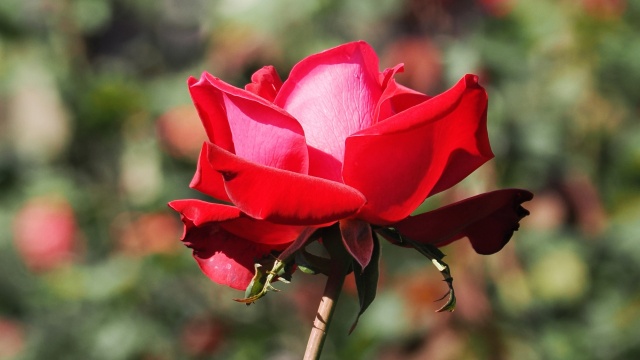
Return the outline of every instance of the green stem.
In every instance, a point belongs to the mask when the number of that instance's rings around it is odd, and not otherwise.
[[[324,292],[316,315],[310,335],[304,357],[304,360],[315,360],[319,359],[333,314],[337,302],[343,286],[344,280],[349,269],[350,261],[349,255],[343,245],[340,233],[338,227],[333,227],[327,232],[327,236],[323,238],[323,242],[331,257],[331,266]]]

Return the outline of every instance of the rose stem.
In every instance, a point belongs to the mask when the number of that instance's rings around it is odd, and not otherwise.
[[[312,328],[303,360],[315,360],[319,359],[337,301],[341,292],[344,281],[350,265],[349,256],[344,247],[338,230],[337,237],[325,238],[324,243],[331,257],[331,265],[330,270],[324,291]],[[335,230],[331,235],[336,234]]]

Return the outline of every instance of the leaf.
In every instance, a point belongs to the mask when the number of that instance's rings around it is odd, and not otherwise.
[[[349,335],[353,332],[357,325],[360,317],[374,300],[376,296],[379,275],[380,243],[377,234],[373,232],[373,249],[370,262],[363,270],[358,261],[353,261],[354,273],[360,306],[360,309],[354,322],[349,331]]]

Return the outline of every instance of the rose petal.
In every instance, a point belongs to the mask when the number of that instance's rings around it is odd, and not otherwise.
[[[382,91],[379,81],[378,58],[372,48],[364,42],[353,42],[307,57],[294,66],[289,77],[284,83],[275,100],[276,104],[295,117],[302,126],[309,146],[320,151],[314,152],[310,150],[310,167],[309,174],[336,181],[342,182],[341,170],[344,151],[344,141],[346,137],[373,124],[375,107]]]
[[[208,155],[208,147],[205,142],[202,147],[199,157],[196,171],[189,186],[194,189],[219,200],[229,201],[228,195],[226,193],[222,176],[216,171],[213,168],[209,162]]]
[[[431,98],[429,96],[408,88],[397,83],[394,79],[390,79],[387,84],[376,109],[376,113],[375,118],[377,122],[383,121],[391,116],[415,106]]]
[[[179,200],[168,203],[170,207],[179,212],[184,225],[184,232],[181,239],[185,245],[193,250],[193,255],[202,270],[212,281],[244,291],[254,275],[254,263],[274,251],[282,250],[302,232],[303,228],[273,224],[266,222],[245,217],[238,209],[232,206],[204,202],[199,200]]]
[[[269,255],[274,247],[253,242],[234,235],[221,228],[216,223],[210,223],[202,227],[194,227],[186,234],[183,240],[186,245],[193,249],[193,256],[204,274],[214,282],[240,290],[245,290],[251,281],[254,274],[254,265],[256,261]]]
[[[360,220],[354,219],[346,219],[339,222],[340,230],[344,246],[362,268],[364,270],[369,263],[372,256],[374,245],[371,228],[370,224]]]
[[[396,74],[404,71],[404,64],[399,64],[392,68],[388,68],[380,75],[382,84],[383,92],[378,102],[374,118],[375,123],[382,121],[389,117],[425,101],[431,97],[397,83],[393,77]]]
[[[264,99],[248,91],[236,88],[205,72],[200,80],[190,85],[190,92],[197,107],[210,140],[217,145],[241,157],[259,164],[306,174],[308,169],[308,158],[307,147],[302,128],[298,122],[288,114]]]
[[[519,221],[530,213],[520,205],[532,199],[533,194],[526,190],[514,189],[505,189],[477,195],[473,197],[420,215],[412,216],[392,225],[400,234],[418,242],[432,244],[438,246],[443,246],[463,237],[468,237],[475,251],[481,254],[491,254],[500,250],[508,242],[512,235],[519,227]]]
[[[344,182],[362,192],[368,200],[367,204],[358,216],[374,224],[386,224],[396,222],[408,216],[427,197],[453,186],[493,156],[489,144],[486,126],[487,97],[483,88],[478,84],[476,76],[468,75],[446,92],[399,113],[373,126],[347,138],[343,174]]]
[[[232,206],[220,204],[204,202],[204,201],[192,199],[185,199],[183,200],[175,200],[168,203],[169,207],[180,213],[183,219],[188,219],[193,226],[201,226],[206,223],[213,222],[220,222],[239,218],[242,212],[237,208]]]
[[[295,240],[298,236],[305,228],[303,227],[275,224],[266,221],[254,219],[246,216],[236,207],[214,203],[205,202],[200,200],[178,200],[169,203],[169,206],[191,221],[196,226],[202,226],[207,223],[215,222],[222,228],[228,232],[239,237],[258,243],[271,245],[288,244]]]
[[[288,244],[295,240],[305,227],[276,224],[266,221],[243,216],[233,221],[228,221],[220,224],[225,230],[233,234],[252,241],[263,244],[277,245],[282,244]]]
[[[265,66],[253,74],[251,78],[252,83],[245,85],[245,90],[253,93],[261,97],[270,102],[273,102],[282,85],[282,81],[279,76],[276,70],[273,66]]]
[[[214,282],[240,290],[246,289],[253,276],[253,265],[256,260],[268,254],[272,250],[269,246],[259,244],[240,238],[229,233],[220,227],[218,220],[225,220],[239,216],[240,212],[236,208],[224,205],[211,204],[210,210],[215,208],[219,211],[204,211],[197,204],[202,202],[195,200],[180,200],[169,203],[170,207],[181,213],[181,218],[184,224],[184,232],[181,239],[186,246],[192,249],[194,258],[204,273]]]
[[[356,214],[367,200],[356,190],[343,184],[319,178],[264,166],[247,161],[213,144],[209,144],[210,162],[216,170],[221,173],[225,181],[225,187],[231,201],[245,213],[254,218],[289,225],[314,225],[330,223]]]
[[[213,90],[211,86],[207,86],[207,81],[203,72],[200,80],[190,77],[188,81],[189,90],[194,104],[210,141],[229,151],[234,152],[233,142],[229,125],[226,119],[226,114],[217,91]]]
[[[382,73],[379,74],[379,79],[383,89],[385,89],[390,81],[391,81],[396,74],[404,72],[405,68],[404,67],[404,63],[400,63],[395,66],[394,67],[385,69]]]

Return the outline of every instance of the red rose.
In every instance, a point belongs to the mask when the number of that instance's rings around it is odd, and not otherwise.
[[[487,253],[498,251],[508,240],[526,211],[519,206],[532,195],[524,190],[504,190],[483,195],[414,217],[408,217],[426,198],[456,184],[492,157],[486,127],[487,96],[475,75],[466,75],[449,90],[433,98],[397,84],[393,76],[402,70],[402,65],[380,72],[376,52],[365,42],[353,42],[307,57],[293,67],[288,79],[283,83],[273,67],[265,67],[257,71],[245,89],[236,88],[205,72],[200,79],[188,79],[189,89],[209,139],[203,146],[191,187],[230,205],[215,204],[197,200],[176,200],[169,205],[181,214],[185,229],[182,241],[194,250],[194,256],[202,269],[213,281],[244,290],[252,278],[256,260],[287,247],[305,228],[327,226],[339,221],[346,249],[363,268],[369,263],[373,247],[370,224],[396,227],[401,234],[410,233],[419,241],[442,245],[467,235],[478,252]],[[425,233],[421,224],[427,224],[432,231]]]

